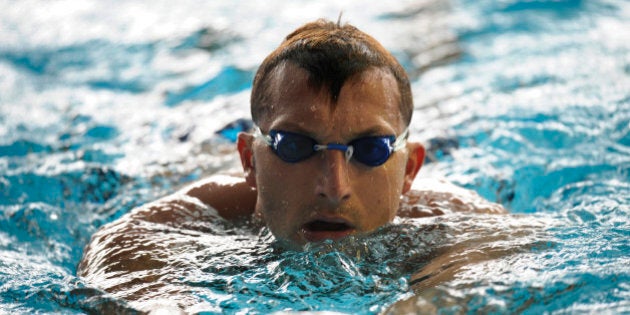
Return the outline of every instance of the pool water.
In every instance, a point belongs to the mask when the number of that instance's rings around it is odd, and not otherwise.
[[[343,19],[373,35],[398,57],[411,75],[415,106],[410,136],[426,144],[430,153],[419,177],[445,178],[504,205],[512,214],[505,216],[452,214],[426,219],[402,220],[366,238],[313,246],[302,252],[280,252],[266,230],[251,233],[222,221],[207,227],[213,235],[172,229],[156,240],[171,258],[159,273],[170,285],[153,289],[154,299],[164,292],[183,292],[195,303],[187,310],[199,313],[268,313],[286,311],[331,311],[355,314],[407,311],[437,313],[630,313],[630,3],[623,1],[462,1],[441,2],[402,0],[367,4],[363,1],[251,1],[235,3],[216,1],[0,1],[0,313],[133,313],[136,306],[107,293],[75,275],[84,247],[97,229],[139,205],[171,193],[183,185],[212,174],[240,169],[233,142],[235,133],[250,126],[248,102],[250,83],[257,65],[293,28],[317,18]],[[456,247],[461,255],[485,251],[491,259],[461,267],[456,277],[412,294],[412,272],[426,265],[434,250]]]

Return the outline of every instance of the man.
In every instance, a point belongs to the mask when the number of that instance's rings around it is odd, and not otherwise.
[[[135,210],[98,232],[87,249],[79,268],[79,275],[99,283],[98,274],[143,270],[158,266],[163,253],[146,243],[134,241],[139,235],[137,222],[167,223],[171,226],[188,227],[220,217],[227,220],[262,222],[285,248],[298,249],[307,243],[341,239],[350,235],[366,235],[391,222],[397,216],[427,216],[449,211],[505,212],[501,206],[483,200],[473,193],[439,181],[424,181],[425,190],[411,190],[415,178],[423,163],[425,152],[422,144],[407,141],[413,106],[410,84],[404,70],[391,54],[372,38],[353,27],[320,20],[303,26],[292,33],[261,65],[254,79],[251,97],[251,110],[256,132],[239,134],[237,144],[244,172],[244,177],[215,176],[156,202]],[[141,251],[147,255],[130,258],[133,251]],[[148,277],[142,281],[155,281]]]

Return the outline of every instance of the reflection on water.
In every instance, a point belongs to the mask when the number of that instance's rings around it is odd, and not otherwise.
[[[0,313],[81,313],[99,310],[105,313],[134,313],[133,305],[92,286],[76,275],[77,264],[90,237],[100,227],[140,205],[172,192],[181,185],[222,170],[239,170],[231,140],[236,130],[249,127],[248,87],[257,65],[287,32],[306,21],[321,17],[336,19],[341,10],[345,19],[375,36],[400,59],[411,75],[416,107],[411,128],[412,136],[426,143],[431,154],[419,176],[447,178],[507,207],[515,214],[500,216],[446,214],[442,217],[402,221],[367,238],[314,246],[303,252],[279,252],[268,233],[224,224],[180,230],[149,224],[141,228],[162,231],[162,238],[146,240],[164,249],[164,258],[155,257],[155,268],[108,279],[111,286],[129,286],[129,293],[184,293],[192,311],[265,313],[286,310],[323,310],[371,314],[389,310],[392,314],[405,309],[441,312],[523,313],[564,312],[630,312],[629,262],[630,210],[630,69],[628,36],[630,7],[624,1],[453,1],[449,4],[408,0],[366,5],[363,1],[317,1],[215,2],[138,0],[121,2],[77,1],[0,1]],[[162,277],[171,281],[159,289],[133,281],[142,277]]]

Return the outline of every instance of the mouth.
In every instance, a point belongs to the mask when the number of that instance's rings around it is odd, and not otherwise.
[[[349,222],[344,219],[338,218],[319,218],[305,223],[302,227],[302,231],[305,238],[311,242],[319,242],[327,239],[336,240],[345,237],[354,233],[355,229]]]

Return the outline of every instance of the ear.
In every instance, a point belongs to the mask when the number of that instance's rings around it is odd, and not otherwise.
[[[405,194],[410,190],[414,180],[420,169],[423,164],[425,156],[425,150],[422,144],[415,142],[408,142],[407,145],[408,155],[407,162],[405,170],[405,175],[403,185],[403,189],[402,193]]]
[[[253,153],[252,146],[254,139],[252,135],[248,133],[240,132],[237,139],[237,149],[239,153],[240,157],[241,163],[243,167],[245,179],[248,185],[253,188],[256,188],[255,166]]]

